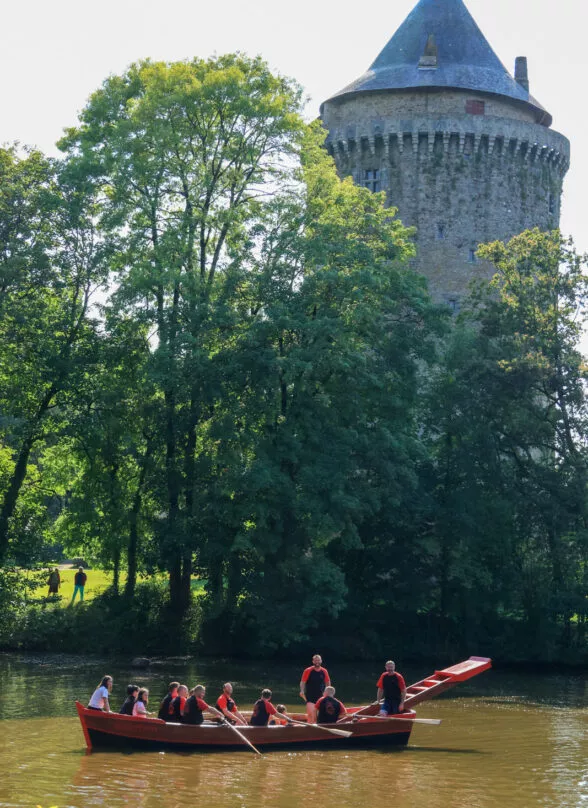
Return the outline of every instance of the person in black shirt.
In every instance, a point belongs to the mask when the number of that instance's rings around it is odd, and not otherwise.
[[[271,715],[272,717],[278,713],[271,701],[272,695],[272,691],[268,689],[264,689],[261,693],[261,697],[254,703],[252,714],[250,721],[250,725],[257,726],[267,726]]]
[[[347,713],[345,706],[339,700],[335,698],[335,688],[331,686],[327,686],[324,691],[324,695],[316,702],[317,718],[318,724],[335,723],[340,719],[344,717]]]
[[[119,711],[120,714],[132,716],[133,712],[133,708],[136,701],[139,690],[138,686],[131,684],[127,685],[127,696]]]
[[[306,702],[307,720],[310,723],[316,723],[316,712],[315,703],[322,697],[325,687],[330,685],[331,683],[328,671],[322,665],[322,659],[319,654],[315,654],[312,659],[313,664],[304,670],[300,684],[300,696]]]
[[[171,704],[174,698],[177,696],[180,683],[174,681],[169,684],[168,693],[161,702],[158,713],[158,718],[165,721],[173,721],[173,712],[171,709]]]

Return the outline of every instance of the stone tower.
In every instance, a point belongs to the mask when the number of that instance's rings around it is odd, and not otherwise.
[[[320,114],[328,131],[327,144],[340,173],[373,190],[386,190],[388,204],[398,208],[402,222],[416,227],[417,256],[413,267],[428,278],[432,295],[456,309],[470,281],[491,271],[475,255],[478,244],[497,239],[505,240],[535,225],[544,231],[558,226],[562,183],[569,164],[569,141],[550,127],[553,118],[529,92],[526,57],[516,58],[514,79],[499,60],[461,0],[420,0],[365,74],[323,103]]]

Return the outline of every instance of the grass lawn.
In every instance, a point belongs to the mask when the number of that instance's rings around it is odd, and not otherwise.
[[[113,576],[112,572],[105,571],[97,568],[85,570],[87,577],[84,594],[84,600],[90,600],[104,591],[111,585]],[[74,587],[74,577],[79,568],[73,567],[59,570],[61,581],[59,595],[61,596],[60,605],[67,606],[70,602],[73,595]],[[120,583],[121,587],[125,585],[126,575],[121,574],[120,579]],[[75,600],[77,604],[79,601],[79,593]],[[43,591],[46,595],[48,587]]]
[[[89,601],[106,590],[112,583],[114,573],[97,568],[85,570],[87,577],[84,594],[84,601]],[[78,570],[78,566],[59,570],[61,582],[59,593],[60,598],[59,605],[65,607],[69,605],[74,592],[74,577]],[[192,578],[191,583],[193,597],[199,597],[205,594],[206,579]],[[119,580],[121,591],[126,583],[126,573],[121,572]],[[47,596],[48,586],[38,591]],[[164,573],[157,576],[166,579]],[[79,594],[74,602],[79,603]],[[55,564],[49,567],[53,569]],[[49,570],[46,575],[48,579]]]

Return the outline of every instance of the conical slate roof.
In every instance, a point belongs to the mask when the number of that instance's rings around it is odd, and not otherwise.
[[[366,73],[336,94],[333,98],[369,91],[417,88],[456,88],[500,95],[528,104],[542,116],[542,123],[550,125],[552,116],[512,77],[496,55],[469,12],[462,0],[420,0],[416,6],[377,57]],[[424,58],[426,48],[429,55],[436,54],[436,59]]]

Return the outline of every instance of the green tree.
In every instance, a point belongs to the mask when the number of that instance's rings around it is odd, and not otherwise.
[[[132,66],[124,76],[109,78],[84,109],[80,126],[68,133],[62,144],[71,162],[85,172],[102,191],[101,227],[119,242],[116,304],[155,328],[151,376],[161,393],[162,421],[165,444],[165,524],[161,530],[161,559],[169,571],[171,603],[178,612],[186,608],[189,598],[193,555],[200,541],[194,529],[194,497],[200,481],[195,477],[199,434],[215,404],[215,386],[210,384],[208,367],[220,344],[231,340],[231,332],[241,313],[234,300],[240,276],[247,271],[246,254],[251,232],[269,195],[289,176],[288,160],[303,125],[300,116],[300,89],[291,81],[272,75],[263,61],[237,55],[172,64],[145,62]]]
[[[570,644],[572,615],[585,619],[586,497],[586,420],[585,371],[578,345],[582,331],[586,300],[585,261],[560,234],[525,231],[507,244],[497,242],[480,248],[480,256],[494,263],[496,271],[491,281],[477,284],[452,337],[430,401],[429,440],[435,461],[433,531],[439,545],[438,608],[443,619],[455,628],[462,639],[485,623],[490,633],[501,615],[516,619],[521,615],[546,654],[554,652],[554,630],[559,626],[558,642]]]
[[[0,497],[0,561],[5,557],[15,514],[34,448],[59,431],[68,406],[92,360],[97,324],[91,317],[91,297],[107,277],[104,249],[95,232],[92,201],[84,187],[75,184],[60,168],[34,151],[21,156],[13,148],[0,150],[0,411],[3,417],[3,435],[12,456],[12,467],[5,477]]]

